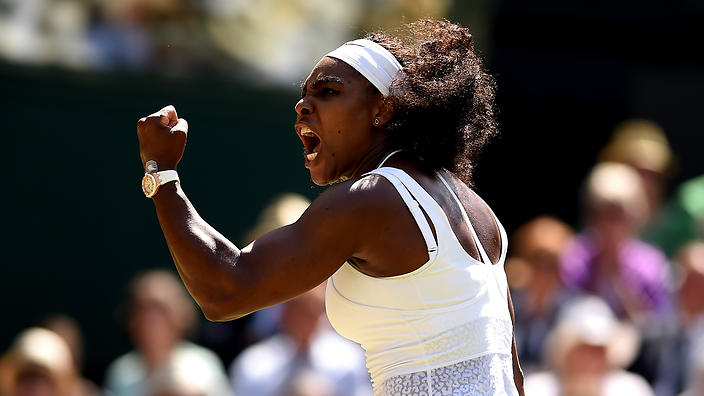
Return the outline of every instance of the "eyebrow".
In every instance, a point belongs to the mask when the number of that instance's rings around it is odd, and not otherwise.
[[[336,76],[328,75],[324,75],[319,77],[310,84],[311,88],[315,88],[325,83],[332,82],[344,85],[344,81],[340,78]],[[304,81],[301,85],[301,92],[304,93],[306,89],[306,82]]]

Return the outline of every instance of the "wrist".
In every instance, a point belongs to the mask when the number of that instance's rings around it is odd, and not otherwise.
[[[167,197],[177,195],[180,188],[180,182],[171,182],[165,184],[161,186],[155,194],[151,197],[152,201],[157,202],[166,198]]]
[[[173,169],[156,171],[155,169],[158,169],[153,161],[151,161],[144,165],[147,169],[142,179],[141,186],[143,192],[147,198],[153,198],[162,187],[163,186],[169,184],[174,184],[180,182],[180,180],[177,172]]]

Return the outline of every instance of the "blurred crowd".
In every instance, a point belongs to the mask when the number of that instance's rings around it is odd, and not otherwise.
[[[134,349],[117,358],[106,368],[103,384],[96,384],[82,377],[82,335],[78,324],[67,315],[53,315],[20,333],[5,353],[0,356],[0,396],[223,396],[227,395],[278,396],[372,396],[371,382],[360,346],[339,336],[331,327],[325,315],[324,298],[324,284],[286,303],[263,310],[239,320],[224,324],[210,323],[199,325],[199,313],[176,273],[170,270],[154,269],[136,275],[127,287],[123,302],[119,309],[121,321]],[[246,237],[248,242],[271,230],[294,222],[309,205],[309,200],[297,194],[284,194],[275,198],[261,214],[259,222]]]
[[[609,143],[601,150],[597,162],[586,178],[581,195],[582,223],[577,231],[553,216],[541,215],[518,228],[511,241],[512,258],[506,264],[516,308],[516,332],[519,354],[526,373],[527,395],[615,395],[627,392],[632,395],[704,395],[704,241],[704,176],[686,181],[667,197],[668,181],[676,170],[676,161],[663,130],[655,123],[645,120],[627,120],[616,127]]]
[[[332,1],[320,0],[0,0],[0,58],[23,64],[50,65],[80,69],[153,71],[178,75],[208,71],[232,75],[246,76],[253,82],[291,86],[291,82],[301,80],[324,53],[362,32],[380,28],[390,28],[389,21],[414,20],[421,16],[440,18],[445,16],[451,0],[397,0],[393,1],[361,0]]]
[[[551,214],[540,215],[514,230],[506,269],[516,313],[517,349],[526,375],[527,396],[676,396],[704,396],[704,174],[675,187],[669,184],[678,167],[664,131],[652,121],[636,119],[618,124],[583,183],[580,224],[569,225]],[[0,355],[0,396],[157,396],[355,396],[372,395],[361,347],[338,336],[325,319],[322,286],[286,303],[226,324],[201,323],[196,308],[174,272],[154,269],[136,276],[127,287],[120,317],[134,349],[113,360],[99,385],[83,377],[83,349],[80,325],[66,315],[52,315],[18,334],[9,348]],[[321,54],[364,31],[393,27],[386,22],[445,16],[452,0],[32,0],[0,0],[0,60],[12,63],[102,71],[124,70],[178,75],[207,72],[248,77],[250,82],[288,86],[305,75]],[[288,193],[273,200],[247,238],[246,243],[272,229],[295,221],[308,205],[305,198]]]
[[[552,215],[541,215],[516,228],[511,238],[510,255],[506,267],[515,306],[517,348],[526,376],[527,396],[676,396],[704,396],[704,175],[686,182],[667,195],[667,185],[676,168],[676,159],[660,126],[648,120],[629,120],[619,124],[582,185],[582,224],[575,229]],[[53,315],[21,333],[0,358],[0,396],[97,396],[165,395],[174,396],[370,396],[372,391],[361,347],[334,333],[324,313],[324,284],[295,299],[226,324],[199,323],[197,310],[174,271],[156,269],[137,275],[127,287],[120,317],[135,349],[115,359],[106,370],[102,385],[81,377],[83,357],[80,327],[68,316]],[[283,194],[272,201],[245,239],[245,244],[273,229],[294,222],[308,206],[308,200],[296,194]]]

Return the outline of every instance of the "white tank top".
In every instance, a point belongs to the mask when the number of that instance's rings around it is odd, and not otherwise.
[[[492,265],[461,203],[442,176],[438,175],[456,201],[483,260],[479,261],[467,254],[452,230],[444,212],[434,199],[411,177],[400,169],[385,167],[370,172],[384,177],[392,183],[411,212],[425,240],[429,258],[427,262],[412,272],[396,276],[377,278],[363,274],[346,262],[327,282],[326,297],[327,314],[331,323],[340,334],[362,345],[375,389],[389,378],[411,373],[426,372],[490,354],[511,355],[512,325],[508,309],[507,294],[508,287],[504,269],[507,246],[506,232],[496,218],[501,237],[501,255],[497,263]],[[436,231],[436,241],[423,212],[428,215]]]

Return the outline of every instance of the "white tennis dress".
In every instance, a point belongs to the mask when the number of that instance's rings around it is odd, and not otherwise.
[[[326,295],[327,314],[331,323],[340,334],[363,345],[375,396],[400,395],[497,395],[518,395],[513,378],[511,349],[512,341],[512,325],[508,309],[507,294],[508,287],[504,269],[507,246],[506,231],[496,219],[501,237],[501,256],[497,263],[491,264],[461,203],[442,176],[438,176],[456,200],[480,253],[482,262],[472,258],[463,248],[452,230],[444,212],[434,199],[409,175],[397,168],[383,167],[370,172],[382,176],[392,183],[411,212],[425,240],[429,260],[416,270],[399,276],[376,278],[365,275],[346,262],[328,281]],[[431,220],[437,235],[435,239],[423,211]]]

